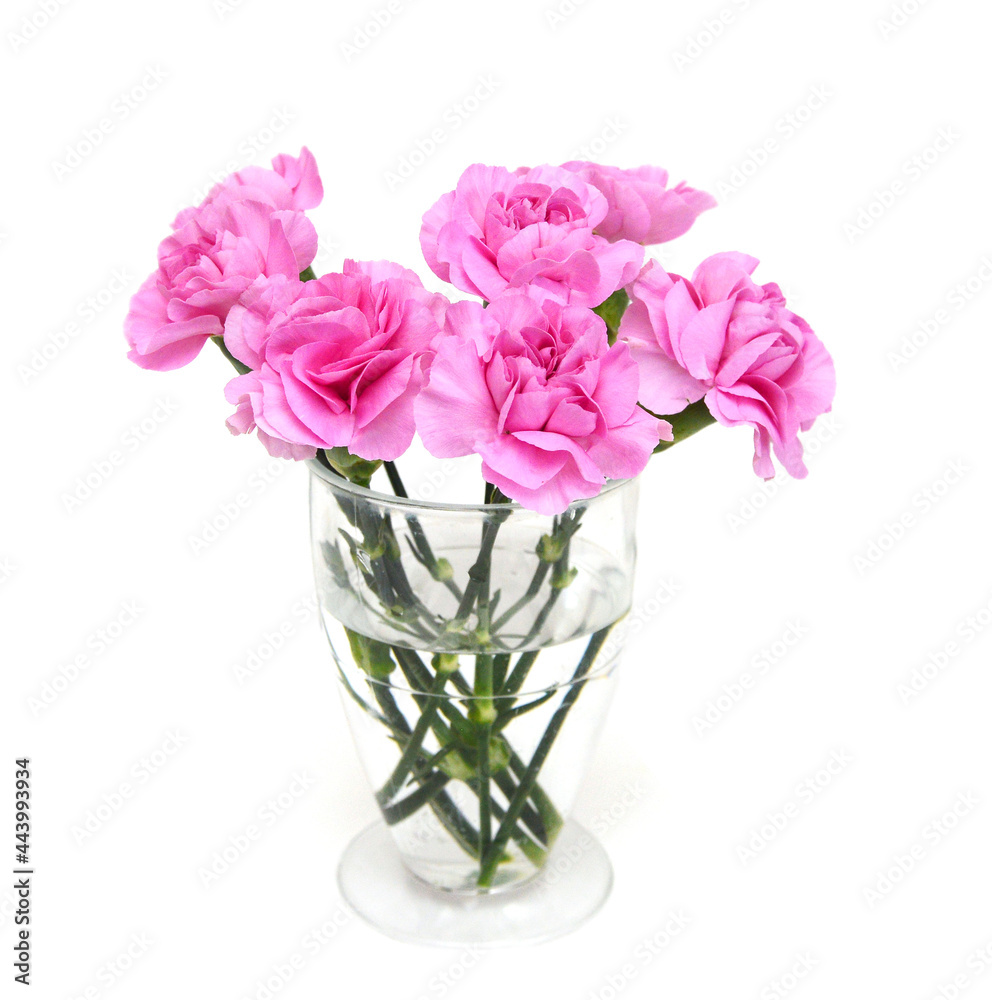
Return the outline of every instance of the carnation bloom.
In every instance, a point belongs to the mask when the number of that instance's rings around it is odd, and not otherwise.
[[[536,298],[550,298],[563,303],[594,307],[634,278],[643,260],[643,248],[625,239],[611,242],[594,232],[608,214],[609,205],[603,194],[576,174],[561,167],[545,166],[514,171],[475,163],[462,174],[455,190],[446,194],[424,215],[420,238],[425,259],[435,274],[462,290],[492,300],[508,289],[527,288]]]
[[[173,223],[173,229],[179,228],[190,218],[209,204],[220,205],[249,200],[264,204],[274,211],[302,211],[317,207],[323,198],[323,187],[314,156],[307,147],[302,147],[299,158],[280,153],[272,160],[272,169],[252,165],[232,174],[213,187],[199,206],[187,208],[180,212]]]
[[[270,453],[278,457],[309,458],[320,448],[346,447],[352,454],[367,460],[391,460],[404,453],[414,434],[413,399],[423,382],[423,368],[433,339],[439,334],[448,301],[425,290],[414,273],[389,262],[358,263],[347,261],[343,271],[306,282],[284,277],[258,279],[228,315],[224,341],[233,356],[253,370],[230,381],[225,397],[238,408],[227,424],[234,434],[256,431]]]
[[[624,169],[582,161],[571,161],[563,166],[577,174],[600,191],[608,201],[608,212],[596,227],[596,233],[610,241],[627,240],[646,245],[658,244],[674,239],[687,231],[701,212],[716,206],[716,200],[707,193],[693,188],[682,182],[671,188],[667,187],[669,176],[666,170],[652,166]]]
[[[173,224],[174,231],[158,247],[159,266],[132,298],[124,328],[130,347],[129,358],[141,367],[160,370],[179,368],[195,358],[208,338],[222,333],[227,314],[242,293],[260,276],[297,276],[315,257],[317,243],[316,230],[298,207],[316,204],[323,192],[310,154],[305,149],[298,160],[283,156],[273,162],[279,169],[248,168],[215,187],[200,206],[180,212]]]
[[[804,320],[789,310],[777,284],[756,285],[750,277],[759,260],[739,253],[720,253],[703,260],[690,280],[666,272],[657,262],[650,262],[629,290],[633,299],[621,322],[619,336],[628,343],[641,371],[641,402],[655,413],[674,414],[702,398],[715,420],[727,426],[746,424],[754,427],[754,470],[765,479],[773,476],[772,450],[788,473],[800,479],[806,475],[798,433],[811,427],[816,417],[830,410],[835,390],[834,366],[829,354]]]
[[[543,514],[558,514],[574,500],[596,496],[607,479],[631,478],[641,472],[661,437],[671,440],[671,426],[638,407],[638,370],[625,344],[609,345],[605,323],[588,308],[538,301],[520,292],[508,293],[485,309],[477,302],[459,302],[448,308],[444,335],[437,340],[428,383],[415,402],[417,428],[429,452],[440,458],[478,453],[483,459],[482,474],[507,496]]]

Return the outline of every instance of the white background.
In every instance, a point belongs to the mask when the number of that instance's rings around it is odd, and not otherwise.
[[[470,4],[453,0],[394,0],[387,25],[363,29],[386,0],[366,4],[11,0],[2,13],[4,140],[0,257],[4,306],[2,535],[2,871],[12,867],[13,757],[31,755],[34,772],[34,997],[254,997],[296,953],[303,965],[274,995],[432,997],[920,998],[989,995],[992,972],[975,952],[992,942],[990,642],[988,383],[992,302],[988,112],[989,7],[974,0],[905,0],[895,18],[889,0],[623,2]],[[643,479],[636,637],[577,817],[600,831],[617,871],[607,908],[577,933],[542,947],[481,955],[393,943],[343,912],[333,873],[344,844],[375,815],[341,716],[326,646],[307,602],[311,590],[304,468],[269,462],[256,441],[229,437],[221,388],[231,372],[209,346],[193,366],[170,374],[143,372],[125,361],[122,316],[176,210],[201,197],[215,175],[308,144],[318,156],[327,195],[313,217],[325,243],[317,267],[332,270],[344,256],[397,259],[426,275],[417,240],[420,216],[469,163],[532,164],[582,156],[623,165],[659,163],[722,202],[661,255],[670,269],[688,272],[708,253],[736,248],[762,258],[759,279],[778,281],[836,356],[839,388],[834,414],[811,434],[808,480],[762,486],[750,470],[750,434],[716,428],[653,462]],[[223,877],[206,887],[198,874],[297,776],[307,787]],[[792,627],[803,636],[736,702],[711,709],[712,728],[694,725]],[[12,894],[0,886],[4,997],[11,979]],[[292,635],[246,682],[235,673],[275,630]],[[78,832],[124,783],[134,793],[93,834]],[[340,929],[316,952],[302,942],[323,924]],[[89,497],[73,503],[80,477],[97,482]],[[943,669],[923,669],[951,642]],[[917,670],[919,693],[899,695]],[[688,926],[666,940],[677,912]]]

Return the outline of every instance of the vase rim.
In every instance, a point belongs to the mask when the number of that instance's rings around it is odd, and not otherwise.
[[[315,458],[304,461],[312,474],[335,488],[381,504],[427,511],[437,511],[489,513],[495,511],[520,510],[538,516],[546,516],[515,501],[498,504],[439,502],[402,497],[360,486],[342,477],[335,476]],[[566,510],[570,510],[587,507],[619,489],[637,480],[633,479],[608,480],[599,493],[594,497],[573,501]]]

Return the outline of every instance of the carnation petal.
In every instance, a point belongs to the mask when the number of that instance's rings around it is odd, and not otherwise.
[[[316,207],[321,203],[324,191],[314,155],[305,145],[301,150],[299,157],[295,158],[286,154],[279,154],[273,160],[273,170],[283,177],[292,191],[292,203],[287,207],[297,210],[302,210]]]
[[[681,412],[686,406],[704,397],[708,386],[693,377],[675,361],[662,352],[659,348],[631,341],[630,346],[631,354],[638,365],[640,374],[639,401],[653,413],[669,415]]]
[[[432,271],[444,281],[450,281],[450,269],[448,263],[438,259],[438,249],[439,235],[443,227],[450,222],[456,192],[452,191],[442,196],[423,216],[420,234],[420,244],[425,260]]]
[[[612,429],[612,433],[593,443],[589,449],[589,455],[607,479],[623,479],[637,477],[646,466],[660,440],[673,440],[672,425],[666,421],[657,419],[638,406],[625,424]]]
[[[803,353],[804,368],[803,377],[800,383],[790,388],[790,393],[795,403],[798,420],[804,430],[809,429],[816,417],[830,411],[836,389],[836,377],[833,360],[820,340],[810,332],[806,335]]]
[[[721,252],[713,255],[703,261],[696,269],[692,277],[692,284],[702,300],[707,303],[714,303],[731,297],[742,282],[750,283],[750,276],[759,264],[759,259],[737,252]]]
[[[446,337],[439,341],[437,352],[431,364],[428,383],[417,398],[415,405],[416,426],[427,450],[438,458],[456,457],[472,453],[477,440],[495,434],[498,413],[489,394],[482,362],[475,349],[460,338]]]

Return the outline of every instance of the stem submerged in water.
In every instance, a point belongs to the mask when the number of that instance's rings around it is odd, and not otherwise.
[[[493,507],[486,512],[477,553],[463,590],[454,583],[449,562],[437,558],[413,509],[403,514],[410,531],[407,540],[418,562],[458,598],[456,615],[446,622],[425,605],[407,576],[389,512],[376,512],[360,497],[350,504],[341,496],[338,501],[357,537],[342,531],[366,585],[381,603],[383,621],[393,621],[411,645],[377,644],[406,676],[418,714],[407,721],[393,700],[389,677],[369,677],[380,709],[365,708],[388,728],[399,749],[399,760],[376,796],[388,823],[399,823],[430,807],[454,841],[479,863],[478,886],[491,888],[499,865],[510,861],[509,842],[537,868],[543,863],[564,821],[537,778],[570,709],[577,698],[608,630],[594,634],[529,763],[516,752],[503,733],[513,720],[549,701],[558,692],[539,693],[517,708],[518,696],[541,650],[526,648],[535,639],[545,645],[544,627],[576,571],[570,568],[570,541],[580,525],[581,511],[560,515],[537,547],[538,564],[525,593],[497,617],[493,616],[501,592],[491,593],[495,548],[500,526],[512,512]],[[543,592],[547,595],[533,619],[511,642],[520,653],[514,664],[501,630]],[[458,808],[448,791],[451,780],[462,781],[478,800],[478,825]],[[460,651],[476,648],[472,680],[459,671]],[[383,463],[396,496],[406,496],[406,489],[394,464]],[[451,652],[437,652],[429,669],[417,649],[445,649]],[[489,504],[502,504],[506,499],[491,485],[484,497]],[[340,456],[332,455],[331,466],[342,475]]]
[[[542,737],[510,803],[500,827],[489,848],[481,860],[478,884],[481,888],[491,888],[500,856],[508,840],[512,826],[517,820],[536,783],[538,775],[570,710],[579,696],[588,679],[587,675],[599,652],[612,626],[608,626],[593,634],[574,673],[568,689]]]

